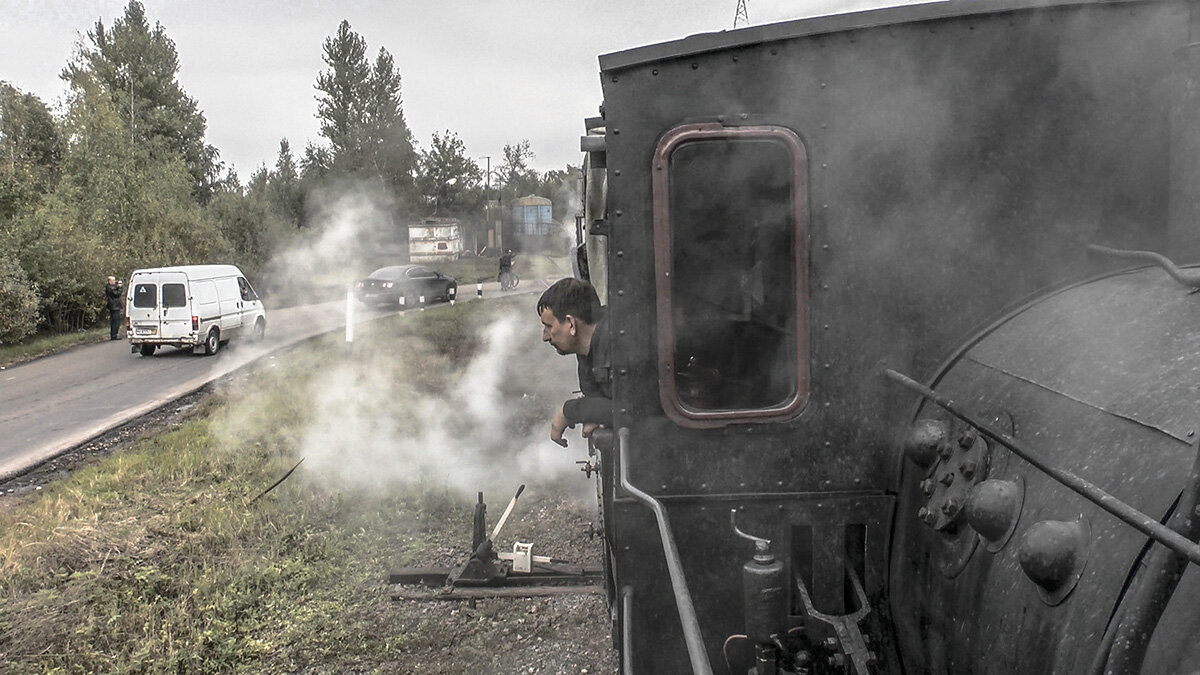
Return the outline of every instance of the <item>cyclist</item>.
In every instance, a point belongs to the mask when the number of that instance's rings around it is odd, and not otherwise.
[[[499,257],[499,271],[497,279],[503,289],[515,287],[515,276],[513,273],[513,262],[514,256],[511,248]]]

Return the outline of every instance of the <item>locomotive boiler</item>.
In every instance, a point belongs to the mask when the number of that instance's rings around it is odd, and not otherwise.
[[[1196,38],[1200,5],[1171,2],[949,2],[829,16],[697,36],[601,56],[602,114],[586,121],[585,271],[602,296],[611,332],[614,434],[594,436],[613,633],[624,673],[1167,673],[1200,670],[1200,650],[1191,638],[1200,619],[1197,442],[1200,419],[1200,299],[1173,261],[1195,260],[1200,249]],[[1162,252],[1161,265],[1126,269],[1125,250]]]

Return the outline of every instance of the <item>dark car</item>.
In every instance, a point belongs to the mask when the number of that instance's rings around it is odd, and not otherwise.
[[[401,265],[380,268],[355,284],[358,297],[365,304],[382,306],[387,305],[398,306],[403,295],[405,306],[419,306],[422,296],[427,304],[439,300],[448,301],[456,297],[457,284],[455,280],[429,268],[419,265]]]

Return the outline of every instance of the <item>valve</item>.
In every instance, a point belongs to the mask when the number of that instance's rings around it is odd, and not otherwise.
[[[594,464],[589,460],[577,460],[576,463],[580,465],[580,471],[585,473],[587,478],[591,478],[593,473],[599,474],[599,464],[598,462]]]

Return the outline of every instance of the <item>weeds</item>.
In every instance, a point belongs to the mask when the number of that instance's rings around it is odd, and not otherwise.
[[[279,359],[286,367],[260,368],[207,399],[202,413],[170,432],[146,439],[33,495],[14,499],[0,513],[0,671],[18,673],[63,672],[365,672],[387,669],[397,650],[458,639],[449,635],[433,636],[419,621],[390,625],[383,576],[396,561],[427,561],[432,553],[463,546],[457,539],[470,531],[471,504],[441,485],[426,482],[381,496],[352,495],[294,476],[257,501],[251,501],[297,462],[295,430],[307,416],[314,375],[342,346],[332,339]],[[475,330],[486,303],[467,303],[442,311],[371,324],[355,348],[399,350],[391,359],[363,357],[362,369],[431,362],[437,367],[409,367],[405,375],[429,383],[464,363],[478,343]],[[398,338],[418,332],[433,339],[413,343]]]

